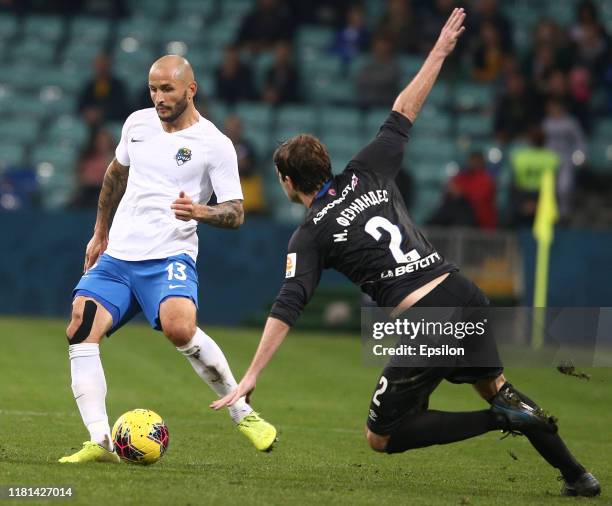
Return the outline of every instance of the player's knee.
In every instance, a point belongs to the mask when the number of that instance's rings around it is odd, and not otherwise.
[[[73,306],[71,320],[66,329],[66,334],[69,344],[78,344],[92,337],[92,331],[98,307],[94,301],[90,300],[86,300],[84,301],[77,301]]]
[[[82,313],[73,310],[70,321],[66,329],[66,336],[69,342],[73,339],[75,334],[77,330],[81,325],[83,320]]]
[[[196,331],[195,323],[176,320],[169,320],[165,322],[162,322],[162,329],[167,338],[176,346],[184,346],[192,339]]]
[[[379,435],[374,433],[367,429],[366,434],[366,439],[371,449],[377,452],[385,452],[386,450],[389,439],[389,436],[385,436]]]

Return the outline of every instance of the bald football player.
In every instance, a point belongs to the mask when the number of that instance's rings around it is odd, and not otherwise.
[[[83,275],[73,292],[73,311],[67,330],[73,394],[90,438],[77,453],[59,459],[63,463],[78,463],[94,461],[119,462],[111,436],[105,402],[107,388],[99,348],[104,336],[116,332],[136,314],[143,312],[150,325],[164,334],[217,396],[222,397],[236,388],[236,382],[224,354],[214,340],[197,326],[198,282],[196,263],[198,252],[197,224],[201,223],[222,228],[238,228],[243,222],[242,193],[238,174],[237,157],[231,141],[197,111],[193,102],[198,88],[191,65],[184,57],[168,55],[156,61],[150,69],[148,83],[153,107],[133,112],[125,122],[115,157],[107,169],[100,195],[93,235],[86,248]],[[228,409],[231,419],[259,451],[270,450],[276,438],[276,429],[260,417],[243,398]],[[219,205],[206,205],[214,190]]]

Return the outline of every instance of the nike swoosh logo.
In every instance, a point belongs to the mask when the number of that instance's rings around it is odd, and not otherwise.
[[[142,142],[145,140],[143,139],[136,139],[132,138],[130,141],[133,143],[138,142]]]
[[[174,285],[170,284],[169,287],[171,289],[182,287],[186,287],[186,285]]]

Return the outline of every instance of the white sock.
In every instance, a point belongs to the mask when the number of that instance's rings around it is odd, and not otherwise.
[[[105,399],[107,390],[105,378],[100,358],[99,347],[98,343],[81,343],[69,346],[69,355],[71,364],[72,390],[83,421],[90,434],[90,440],[103,446],[112,452],[111,434],[105,404]]]
[[[212,338],[205,333],[198,327],[190,342],[183,346],[177,347],[178,351],[185,355],[198,375],[204,380],[219,397],[225,396],[236,388],[237,384],[226,359],[222,351]],[[238,423],[253,410],[242,397],[233,406],[229,407],[230,416],[235,423]]]

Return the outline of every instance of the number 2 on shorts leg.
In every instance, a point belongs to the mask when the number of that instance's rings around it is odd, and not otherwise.
[[[382,394],[386,391],[388,385],[388,381],[386,377],[381,375],[380,380],[380,386],[375,392],[373,396],[372,401],[376,406],[380,406],[380,401],[377,397]]]

